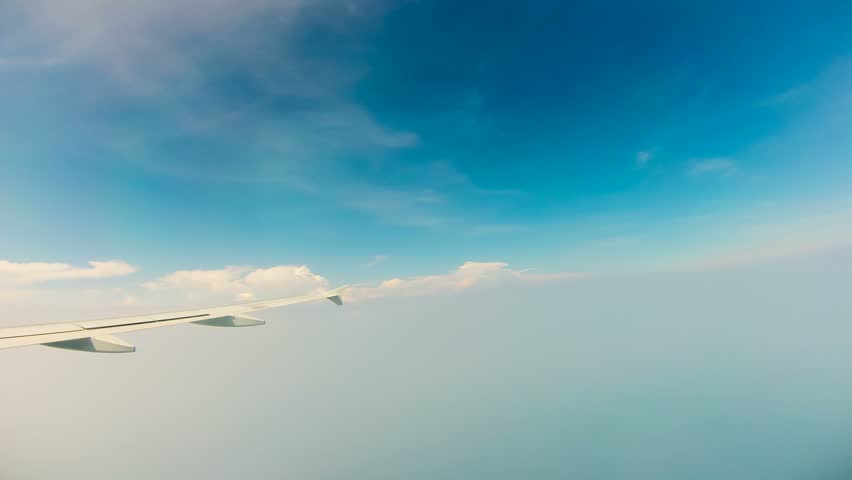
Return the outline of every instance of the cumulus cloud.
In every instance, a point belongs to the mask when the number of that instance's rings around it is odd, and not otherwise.
[[[29,284],[52,280],[79,278],[104,278],[136,270],[131,266],[121,261],[105,262],[92,262],[90,268],[80,268],[61,263],[22,264],[0,261],[0,300],[7,306],[26,306],[25,314],[32,314],[45,306],[50,316],[56,315],[53,307],[61,309],[63,318],[71,312],[79,318],[105,317],[204,307],[320,293],[342,285],[339,281],[332,282],[304,265],[279,265],[266,268],[243,266],[229,266],[219,269],[178,270],[134,287],[111,286],[99,288],[60,288],[34,287]],[[528,270],[514,270],[504,262],[481,262],[469,261],[447,273],[394,278],[374,284],[355,285],[343,294],[345,301],[351,303],[389,297],[453,295],[477,288],[497,287],[515,282],[547,282],[580,278],[582,274],[570,273],[541,274]],[[38,265],[25,274],[22,265]]]
[[[181,270],[143,284],[144,288],[150,291],[159,291],[178,292],[194,298],[213,297],[229,297],[235,300],[248,301],[260,298],[282,297],[320,292],[328,289],[327,279],[312,272],[307,266],[281,265],[268,268],[258,268],[234,266],[211,270]]]
[[[636,155],[636,161],[639,166],[644,166],[652,159],[653,155],[651,151],[639,151]]]
[[[527,270],[513,270],[504,262],[478,262],[468,261],[453,271],[443,274],[390,279],[382,282],[377,286],[359,286],[351,290],[350,295],[354,300],[361,300],[393,296],[425,296],[459,292],[481,285],[498,284],[513,281],[551,281],[577,278],[581,275],[574,273],[537,274]]]
[[[13,285],[28,285],[50,281],[88,279],[96,279],[128,275],[135,272],[136,268],[126,262],[120,260],[98,261],[88,261],[88,267],[76,267],[66,263],[30,262],[13,262],[6,260],[0,260],[0,284]]]
[[[735,174],[738,170],[736,163],[730,159],[725,157],[716,157],[714,158],[707,158],[694,161],[689,169],[689,173],[693,175],[716,174],[729,176]]]
[[[240,301],[321,293],[336,285],[331,285],[327,278],[312,271],[307,266],[281,265],[268,268],[241,267],[235,266],[212,270],[187,270],[177,271],[142,285],[149,292],[167,292],[178,293],[197,301],[212,301],[216,299]],[[551,281],[578,278],[578,273],[539,274],[528,270],[516,270],[509,268],[506,262],[477,262],[469,261],[452,271],[444,274],[418,276],[385,280],[377,285],[359,285],[352,288],[345,294],[346,299],[357,301],[393,296],[423,296],[447,294],[464,291],[477,286],[498,285],[513,281]]]

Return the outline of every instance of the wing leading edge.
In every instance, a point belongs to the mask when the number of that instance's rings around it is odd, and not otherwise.
[[[255,318],[248,313],[324,299],[328,300],[338,305],[342,305],[341,293],[350,287],[344,286],[316,295],[311,295],[183,311],[78,322],[14,327],[0,329],[0,349],[32,345],[42,345],[59,348],[91,352],[114,353],[135,352],[135,347],[113,336],[113,334],[187,323],[221,327],[238,327],[264,325],[264,321]]]

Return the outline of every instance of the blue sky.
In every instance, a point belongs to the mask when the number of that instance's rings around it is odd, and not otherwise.
[[[345,282],[444,271],[468,261],[499,261],[544,271],[605,271],[632,268],[665,268],[674,261],[699,261],[707,251],[737,247],[739,230],[848,211],[850,88],[852,80],[850,10],[848,2],[776,2],[769,13],[764,4],[673,2],[595,4],[411,2],[251,2],[239,7],[223,0],[203,9],[194,1],[142,6],[82,2],[49,8],[37,2],[7,3],[0,45],[0,190],[4,230],[0,245],[8,260],[77,262],[118,258],[157,274],[180,268],[216,268],[226,265],[303,264]],[[376,269],[363,269],[377,255],[388,258]]]

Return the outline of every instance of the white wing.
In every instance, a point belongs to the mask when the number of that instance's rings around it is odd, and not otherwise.
[[[6,328],[0,329],[0,349],[31,345],[43,345],[74,350],[109,353],[134,352],[135,347],[111,335],[118,333],[161,327],[185,323],[193,323],[210,326],[237,327],[261,325],[266,323],[247,314],[252,312],[323,299],[327,299],[338,305],[342,305],[341,293],[349,287],[345,286],[320,294],[216,307],[183,311],[70,323],[60,323]]]

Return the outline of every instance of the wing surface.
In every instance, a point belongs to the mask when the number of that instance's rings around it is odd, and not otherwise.
[[[135,347],[113,336],[114,334],[186,323],[195,323],[201,325],[224,327],[237,327],[263,325],[264,321],[255,318],[249,313],[295,304],[327,299],[338,305],[342,305],[341,293],[349,287],[345,286],[317,295],[310,295],[174,312],[76,322],[47,324],[4,328],[0,329],[0,349],[32,345],[44,345],[59,348],[84,351],[110,353],[135,352]]]

